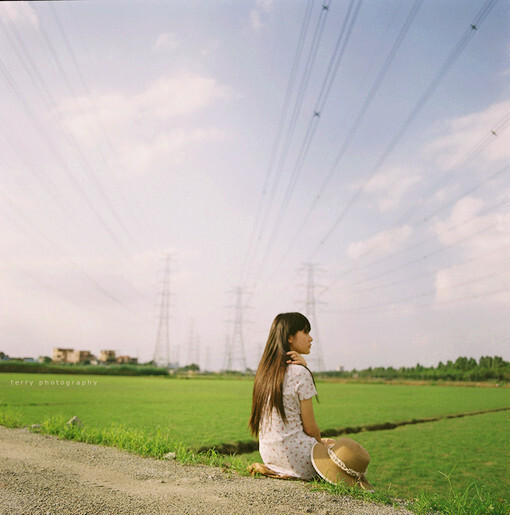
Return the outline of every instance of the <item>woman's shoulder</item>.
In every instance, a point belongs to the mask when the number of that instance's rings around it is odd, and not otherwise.
[[[292,377],[302,378],[306,377],[310,377],[311,375],[310,371],[305,367],[303,365],[297,364],[289,364],[287,367],[287,374]]]

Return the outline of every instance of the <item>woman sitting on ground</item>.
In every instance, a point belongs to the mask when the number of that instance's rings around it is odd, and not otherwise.
[[[251,470],[275,477],[310,480],[318,475],[311,462],[311,451],[316,442],[332,445],[335,440],[321,439],[320,431],[314,416],[312,400],[317,394],[313,376],[301,354],[309,354],[313,339],[310,335],[311,326],[307,318],[299,313],[284,313],[277,316],[273,322],[265,348],[256,373],[253,391],[252,410],[249,426],[253,435],[259,437],[259,450],[264,464],[255,464]]]

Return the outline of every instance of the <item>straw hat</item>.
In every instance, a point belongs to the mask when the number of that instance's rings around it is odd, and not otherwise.
[[[348,438],[340,438],[333,446],[329,447],[320,443],[315,443],[312,449],[311,454],[312,463],[315,469],[322,478],[331,483],[337,483],[342,482],[346,483],[350,486],[357,485],[365,490],[370,491],[374,490],[373,486],[367,481],[365,475],[370,459],[368,452],[359,444],[353,440]]]

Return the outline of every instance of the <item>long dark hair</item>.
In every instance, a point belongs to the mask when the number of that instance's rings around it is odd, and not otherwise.
[[[258,436],[261,419],[265,412],[271,413],[273,409],[277,409],[283,421],[287,422],[283,402],[283,383],[289,357],[286,353],[290,351],[289,337],[294,335],[299,331],[310,332],[311,328],[310,323],[304,315],[296,312],[278,314],[272,324],[264,351],[257,369],[254,382],[251,414],[249,425],[252,435]]]

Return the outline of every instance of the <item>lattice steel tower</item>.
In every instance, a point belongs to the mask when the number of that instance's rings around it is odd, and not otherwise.
[[[166,367],[167,369],[170,365],[170,352],[169,329],[170,288],[170,266],[171,256],[167,253],[164,272],[163,283],[161,298],[158,328],[153,360],[157,366]]]
[[[311,355],[306,357],[308,363],[311,369],[317,372],[323,372],[325,368],[319,334],[316,313],[316,306],[317,302],[315,294],[316,289],[314,273],[316,269],[316,265],[312,263],[306,263],[304,268],[307,274],[306,297],[305,314],[310,321],[312,328],[312,333],[313,339]]]
[[[239,370],[243,372],[247,369],[246,359],[244,345],[243,325],[244,321],[244,311],[245,307],[243,303],[244,288],[238,287],[233,291],[236,295],[236,299],[233,330],[232,335],[227,341],[226,350],[225,363],[224,370]]]

